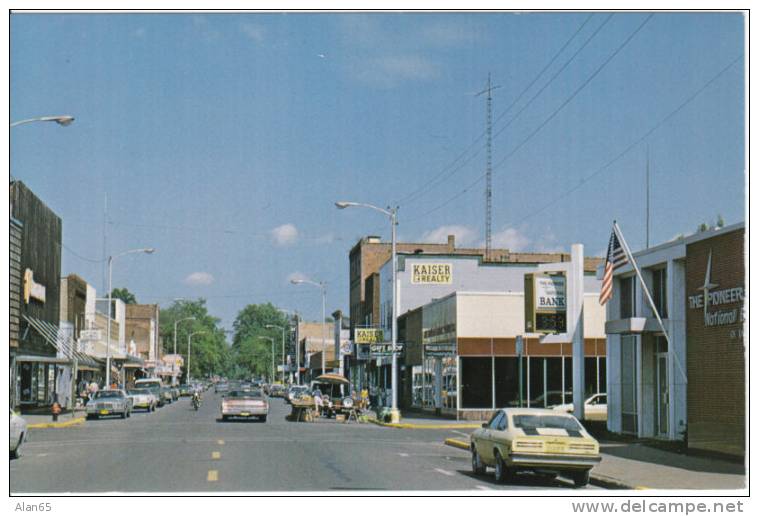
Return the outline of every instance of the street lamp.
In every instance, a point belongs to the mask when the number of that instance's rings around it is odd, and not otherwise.
[[[177,342],[177,326],[179,322],[190,320],[195,320],[195,317],[191,316],[186,318],[180,319],[175,321],[174,326],[174,335],[173,333],[174,347],[173,352],[175,357],[174,358],[174,371],[176,368]],[[177,380],[177,376],[175,373],[174,378],[175,385]]]
[[[72,116],[68,115],[61,115],[59,116],[45,116],[21,120],[11,123],[9,127],[15,127],[23,124],[35,122],[55,122],[62,126],[68,126],[76,119]]]
[[[265,328],[274,329],[280,329],[282,333],[282,364],[283,368],[282,373],[282,377],[283,385],[285,382],[285,367],[286,363],[285,352],[285,327],[277,325],[267,324]]]
[[[398,359],[396,347],[397,339],[397,311],[398,307],[397,298],[397,264],[396,241],[397,213],[398,207],[385,209],[370,204],[344,201],[334,203],[338,209],[345,209],[351,207],[365,207],[379,212],[389,217],[391,225],[392,290],[391,344],[392,348],[392,397],[391,418],[393,422],[398,422],[400,418],[400,413],[398,409]]]
[[[112,302],[112,264],[114,259],[130,254],[139,253],[151,254],[156,250],[153,248],[141,248],[127,251],[115,256],[109,256],[108,261],[109,278],[108,285],[107,331],[106,364],[106,388],[110,387],[110,374],[111,370],[110,357],[111,320]],[[125,382],[123,387],[126,387]]]
[[[322,306],[323,310],[322,323],[322,337],[321,366],[322,374],[326,374],[326,343],[327,339],[326,334],[326,283],[322,282],[316,282],[304,279],[292,279],[291,284],[307,284],[316,286],[322,289]]]
[[[187,384],[190,385],[191,373],[191,368],[190,370],[191,362],[191,340],[194,335],[203,334],[208,333],[205,331],[200,331],[196,332],[193,332],[188,335],[188,354],[187,377]]]
[[[272,349],[271,353],[272,359],[272,367],[271,382],[272,384],[275,380],[275,375],[274,354],[274,342],[275,342],[273,338],[265,336],[258,336],[258,338],[268,340],[271,342]]]
[[[299,315],[297,311],[280,308],[278,310],[285,313],[290,314],[294,317],[295,323],[295,331],[294,329],[295,337],[295,365],[296,363],[295,379],[296,385],[300,385],[300,356],[299,333],[298,329],[299,321]]]

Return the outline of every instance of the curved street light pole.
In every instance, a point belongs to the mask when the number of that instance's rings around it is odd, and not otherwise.
[[[57,116],[45,116],[25,119],[10,123],[10,128],[25,124],[35,122],[55,122],[62,126],[68,126],[76,119],[72,116],[68,115],[59,115]]]
[[[391,418],[394,423],[400,421],[400,413],[398,409],[398,356],[396,348],[397,342],[397,311],[398,307],[397,298],[397,263],[396,240],[397,214],[398,207],[385,209],[370,204],[345,201],[335,202],[337,209],[343,209],[351,207],[362,207],[371,209],[379,212],[389,217],[391,225],[391,242],[392,278],[391,338],[392,354],[392,397]]]
[[[180,319],[175,321],[174,326],[174,336],[173,334],[174,345],[173,352],[175,356],[174,361],[173,371],[175,372],[176,366],[177,342],[177,326],[179,322],[190,320],[195,320],[195,317],[191,316],[186,318]],[[175,384],[178,380],[178,375],[175,374],[173,380]]]
[[[108,281],[108,297],[107,318],[106,361],[106,388],[110,387],[111,358],[110,349],[111,328],[112,294],[112,264],[114,259],[130,254],[139,253],[151,254],[156,250],[153,248],[140,248],[126,251],[115,256],[109,256],[108,261],[109,280]],[[126,387],[125,381],[123,386]]]
[[[277,329],[281,330],[282,334],[282,379],[283,385],[285,382],[285,368],[286,364],[285,349],[285,328],[279,325],[275,325],[267,324],[265,328]]]
[[[272,349],[271,354],[272,359],[271,370],[271,383],[274,383],[275,379],[275,373],[274,350],[274,345],[275,341],[273,338],[265,336],[257,336],[258,338],[268,340],[271,342]]]
[[[326,374],[326,348],[327,344],[326,329],[326,283],[302,279],[292,279],[290,283],[297,284],[308,284],[322,288],[322,306],[323,310],[322,323],[322,340],[321,363],[321,368],[322,374]]]

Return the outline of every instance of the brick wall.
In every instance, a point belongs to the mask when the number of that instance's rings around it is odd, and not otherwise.
[[[745,454],[745,343],[742,332],[742,302],[726,303],[708,307],[709,312],[738,310],[739,316],[736,323],[706,326],[703,307],[691,307],[688,300],[691,296],[702,294],[706,276],[709,253],[711,252],[711,274],[712,292],[739,287],[745,287],[744,272],[744,229],[739,229],[688,245],[686,252],[686,309],[688,398],[688,447],[741,455]]]

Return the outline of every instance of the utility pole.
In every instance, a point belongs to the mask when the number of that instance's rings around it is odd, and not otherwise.
[[[646,165],[646,247],[648,250],[649,246],[650,222],[650,181],[649,160],[649,148],[647,144]]]
[[[479,92],[476,96],[486,93],[486,133],[487,137],[486,142],[486,180],[485,203],[485,260],[491,260],[492,236],[492,90],[501,86],[491,86],[491,76],[489,72],[487,86],[483,91]]]

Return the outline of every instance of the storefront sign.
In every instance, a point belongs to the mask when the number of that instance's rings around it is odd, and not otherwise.
[[[443,343],[439,344],[424,344],[424,355],[428,357],[441,356],[448,356],[455,355],[457,350],[455,343]]]
[[[392,343],[379,343],[377,344],[370,344],[370,356],[373,358],[392,355]],[[396,352],[400,353],[403,349],[403,345],[400,343],[396,343]]]
[[[566,311],[566,277],[562,274],[546,274],[544,275],[535,275],[535,307],[536,311]]]
[[[431,339],[443,335],[447,335],[452,334],[456,332],[456,323],[453,323],[439,327],[428,329],[423,331],[423,339]]]
[[[722,305],[739,304],[744,301],[744,287],[733,287],[716,290],[720,285],[711,281],[711,269],[712,253],[710,249],[703,286],[698,289],[703,292],[688,296],[688,305],[690,309],[703,309],[704,326],[709,327],[730,325],[743,322],[741,306],[725,309],[710,310],[710,308],[718,307]]]
[[[411,284],[452,284],[452,264],[448,263],[412,263],[412,273]]]
[[[367,344],[380,343],[384,341],[384,333],[383,329],[373,328],[354,328],[354,342],[361,344]]]
[[[526,274],[524,282],[525,300],[525,331],[529,333],[542,333],[553,334],[566,332],[566,278],[564,273],[542,273]]]
[[[25,303],[28,304],[30,299],[35,299],[45,304],[46,290],[44,285],[35,282],[33,278],[33,271],[27,268],[24,275],[24,295]]]

